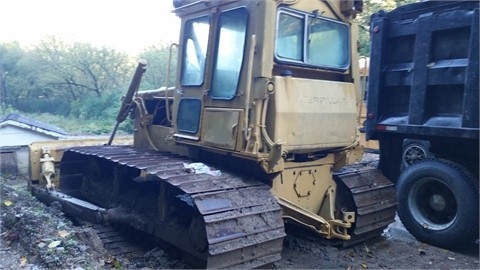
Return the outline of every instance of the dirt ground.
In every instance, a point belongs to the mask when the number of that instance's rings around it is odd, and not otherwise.
[[[153,248],[135,260],[125,257],[114,257],[104,248],[96,232],[89,226],[77,226],[70,220],[66,218],[54,203],[50,208],[33,198],[27,190],[26,179],[9,179],[1,178],[0,208],[1,212],[0,253],[0,269],[112,269],[174,269],[191,268],[174,255],[158,247]],[[285,238],[282,259],[273,265],[273,269],[378,269],[382,268],[393,269],[479,269],[479,261],[478,244],[467,247],[460,251],[449,251],[416,241],[403,227],[399,220],[388,227],[382,236],[348,248],[340,248],[324,245],[317,239],[312,239],[290,234]]]

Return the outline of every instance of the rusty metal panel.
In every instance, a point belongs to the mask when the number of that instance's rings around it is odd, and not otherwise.
[[[229,109],[206,109],[204,113],[202,129],[202,141],[204,144],[227,149],[234,150],[235,146],[238,127],[239,118],[241,110]]]
[[[15,152],[0,152],[0,173],[3,175],[17,175],[18,173],[18,168],[16,154]]]

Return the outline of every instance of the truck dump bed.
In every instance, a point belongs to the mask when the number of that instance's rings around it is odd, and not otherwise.
[[[406,5],[388,13],[380,12],[371,17],[371,51],[368,96],[368,107],[366,127],[367,139],[377,139],[380,133],[414,134],[416,137],[433,136],[452,139],[457,138],[479,140],[479,28],[478,1],[461,1],[457,2],[439,1],[430,1]]]

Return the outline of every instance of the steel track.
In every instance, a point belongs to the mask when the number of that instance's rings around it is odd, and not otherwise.
[[[161,191],[152,194],[159,197],[162,192],[179,191],[174,200],[161,198],[149,205],[166,203],[165,207],[161,206],[148,213],[129,205],[124,205],[103,211],[103,221],[126,223],[137,229],[154,235],[204,262],[200,267],[215,268],[254,268],[269,264],[280,259],[283,240],[285,235],[281,209],[266,185],[260,182],[224,172],[219,177],[206,174],[197,174],[190,169],[186,169],[184,164],[192,163],[192,160],[167,153],[116,146],[102,146],[100,147],[74,147],[65,152],[62,162],[61,187],[72,186],[73,182],[84,181],[91,169],[84,167],[88,160],[93,159],[104,167],[104,161],[108,162],[109,169],[128,168],[144,172],[133,179],[139,189],[137,193],[145,197],[150,195],[151,190],[141,190],[149,183],[158,184]],[[191,212],[198,217],[192,217],[189,226],[181,223],[186,211]],[[178,214],[166,211],[171,208],[178,208]],[[71,160],[75,165],[67,169]],[[117,179],[113,181],[128,181],[125,179]],[[104,197],[114,196],[108,192]],[[79,164],[79,160],[85,161],[83,165]],[[185,205],[189,206],[194,210],[186,209]],[[110,189],[105,184],[102,189]],[[71,195],[79,192],[71,190]],[[168,187],[161,188],[161,184]],[[69,179],[66,183],[63,179]],[[123,194],[117,194],[120,198]]]

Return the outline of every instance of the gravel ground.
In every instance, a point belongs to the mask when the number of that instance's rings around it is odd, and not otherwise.
[[[90,226],[78,226],[64,216],[59,207],[54,204],[48,207],[35,199],[27,190],[26,179],[19,178],[11,179],[0,178],[1,187],[0,262],[0,269],[107,269],[111,268],[122,269],[174,269],[191,268],[174,255],[158,247],[154,247],[135,260],[125,257],[114,257],[104,248],[96,232]],[[388,228],[382,236],[348,248],[338,248],[324,245],[316,238],[311,239],[290,234],[285,238],[282,259],[272,266],[276,269],[401,269],[479,269],[478,244],[467,247],[460,251],[449,251],[418,242],[404,230],[401,224],[398,220]]]

